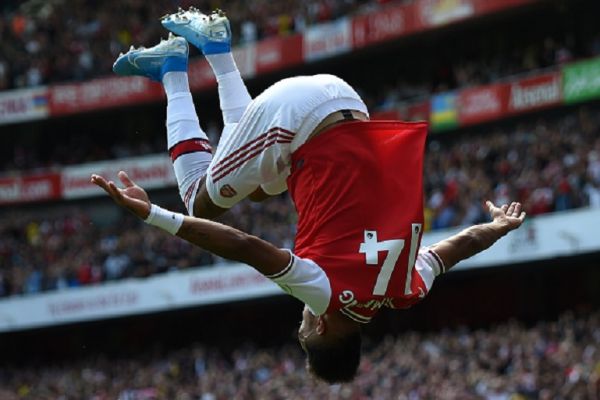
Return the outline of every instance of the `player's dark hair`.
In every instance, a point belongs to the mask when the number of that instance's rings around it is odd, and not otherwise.
[[[305,344],[305,348],[307,356],[307,369],[316,377],[330,384],[348,382],[353,380],[357,372],[360,363],[361,353],[361,334],[359,329],[341,337],[337,337],[334,341],[324,342],[307,340]]]

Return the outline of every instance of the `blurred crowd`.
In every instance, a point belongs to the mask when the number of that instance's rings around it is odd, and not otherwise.
[[[220,1],[214,0],[160,0],[156,1],[126,0],[93,1],[83,0],[30,0],[24,1],[8,0],[0,5],[0,90],[18,87],[26,87],[71,80],[83,80],[96,76],[110,74],[114,59],[122,51],[126,51],[131,44],[151,46],[167,34],[158,21],[161,16],[176,11],[178,7],[186,8],[192,5],[206,12],[219,7],[227,11],[237,42],[251,42],[275,35],[283,36],[302,31],[312,24],[328,21],[353,12],[358,9],[377,7],[381,0],[360,1],[354,0],[287,0],[283,1],[255,0],[250,8],[243,0]]]
[[[35,86],[65,81],[84,80],[111,73],[112,64],[119,53],[128,49],[130,45],[152,45],[167,34],[158,21],[161,16],[176,10],[178,6],[186,8],[192,5],[206,11],[219,7],[225,9],[231,21],[236,44],[252,42],[274,36],[283,36],[304,31],[307,27],[348,15],[372,11],[386,3],[409,3],[415,0],[317,0],[253,1],[251,8],[242,0],[221,1],[217,0],[162,0],[149,2],[138,0],[117,1],[53,0],[8,0],[0,6],[0,90]],[[496,80],[510,75],[561,64],[580,58],[600,54],[600,35],[596,28],[590,33],[581,26],[569,27],[559,33],[541,25],[538,30],[531,32],[509,32],[505,29],[469,39],[468,44],[458,40],[450,49],[446,46],[435,49],[437,66],[424,78],[410,74],[410,79],[387,83],[375,101],[383,107],[399,99],[428,94],[433,90],[444,90]],[[584,20],[591,16],[581,15]]]
[[[600,208],[600,113],[597,108],[581,107],[560,117],[545,118],[490,132],[467,132],[458,137],[432,136],[426,151],[424,171],[425,193],[425,226],[427,231],[483,222],[489,219],[483,203],[489,198],[499,205],[514,200],[521,201],[530,216],[588,206]],[[107,227],[92,223],[90,216],[93,212],[74,207],[50,212],[43,210],[23,212],[5,212],[0,219],[0,297],[90,284],[129,277],[143,277],[171,270],[213,264],[216,260],[214,256],[142,223],[127,215]],[[242,202],[224,216],[222,222],[263,238],[281,247],[292,248],[296,217],[293,206],[286,194],[262,203]],[[168,208],[174,209],[181,207],[178,202]]]
[[[170,271],[209,265],[222,261],[216,256],[162,231],[145,226],[142,222],[127,214],[121,215],[109,224],[96,224],[90,217],[92,213],[76,207],[67,207],[53,212],[43,211],[18,213],[14,212],[4,213],[0,219],[0,297],[18,294],[28,294],[93,284],[127,278],[141,278]],[[260,205],[247,202],[234,207],[219,221],[266,239],[280,247],[291,248],[295,216],[285,196]]]
[[[266,399],[395,400],[529,400],[596,400],[600,398],[600,313],[596,312],[579,317],[567,312],[554,322],[540,322],[529,328],[514,322],[483,330],[460,329],[426,334],[413,332],[367,344],[357,378],[350,384],[328,386],[315,381],[304,369],[304,359],[298,344],[289,344],[279,348],[256,348],[250,345],[234,349],[209,348],[199,345],[179,350],[124,359],[93,358],[63,365],[23,368],[5,368],[0,373],[0,397],[5,400],[28,399],[150,400],[157,399],[190,400]]]
[[[504,204],[512,200],[521,201],[530,216],[587,206],[600,207],[600,115],[596,108],[590,109],[583,107],[558,118],[547,119],[542,118],[507,129],[495,129],[490,132],[482,132],[478,135],[465,134],[453,141],[431,140],[426,151],[424,171],[426,190],[426,218],[431,229],[437,229],[482,222],[486,217],[483,204],[487,198],[498,204]]]

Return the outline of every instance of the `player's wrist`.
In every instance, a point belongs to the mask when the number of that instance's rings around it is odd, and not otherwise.
[[[494,219],[490,224],[490,226],[498,236],[498,238],[499,238],[505,235],[511,230],[510,225],[506,219],[502,219],[498,218],[499,219]]]
[[[181,227],[183,223],[185,218],[183,214],[173,212],[160,207],[154,204],[150,204],[150,212],[148,217],[143,221],[150,225],[158,227],[168,232],[173,235],[177,233]]]

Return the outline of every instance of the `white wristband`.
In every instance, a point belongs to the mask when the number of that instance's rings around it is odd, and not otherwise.
[[[179,213],[175,213],[168,210],[162,208],[154,204],[151,204],[151,208],[149,216],[145,220],[146,223],[160,228],[174,235],[177,233],[183,223],[184,219],[184,215]]]

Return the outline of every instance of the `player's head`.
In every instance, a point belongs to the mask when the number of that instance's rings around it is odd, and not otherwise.
[[[300,343],[307,356],[307,368],[314,376],[329,383],[350,382],[355,376],[360,362],[361,348],[361,336],[360,325],[338,313],[331,313],[315,317],[305,306],[302,322],[298,334]]]

